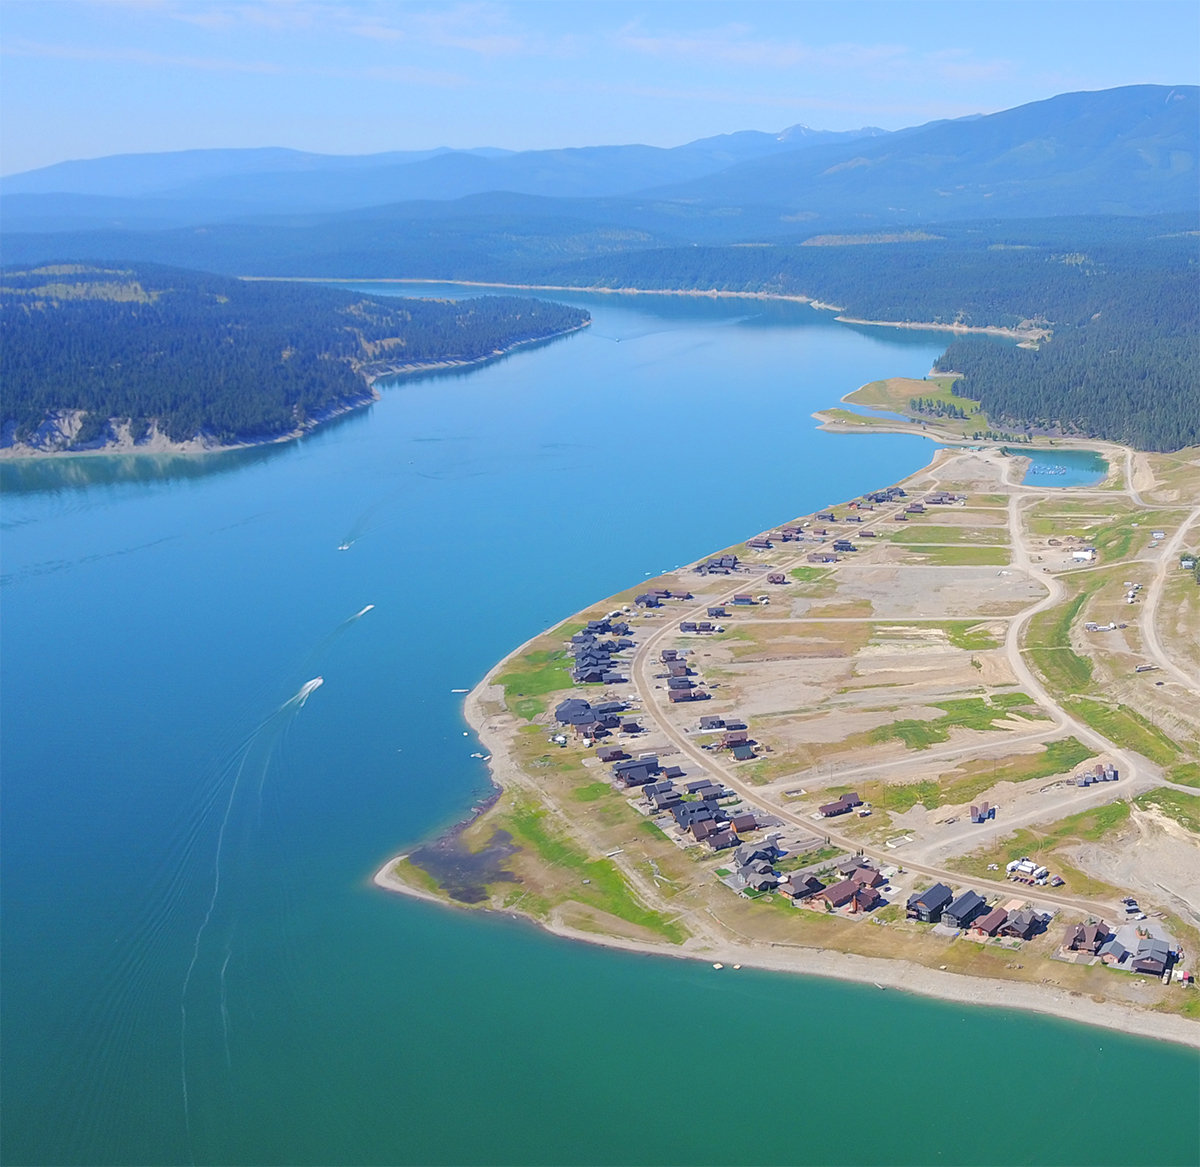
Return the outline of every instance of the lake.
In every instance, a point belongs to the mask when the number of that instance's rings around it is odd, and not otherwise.
[[[1028,458],[1031,462],[1021,481],[1031,486],[1070,487],[1083,487],[1096,485],[1102,482],[1108,473],[1108,463],[1098,452],[1086,450],[1010,447],[1005,450],[1010,455]]]
[[[941,348],[921,333],[844,326],[802,304],[555,294],[593,311],[591,328],[471,370],[410,378],[383,389],[382,401],[290,444],[194,458],[88,457],[0,467],[4,496],[3,1161],[15,1164],[761,1163],[1196,1163],[1200,1072],[1195,1052],[1036,1016],[964,1007],[851,985],[628,954],[562,941],[519,921],[442,909],[381,892],[368,881],[385,858],[460,819],[489,785],[456,695],[530,635],[597,599],[797,515],[892,482],[925,464],[934,447],[919,436],[822,434],[809,415],[873,378],[924,375]],[[325,683],[301,703],[301,685],[320,675]]]

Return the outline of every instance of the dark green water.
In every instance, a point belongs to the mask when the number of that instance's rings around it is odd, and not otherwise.
[[[622,954],[559,941],[517,921],[435,909],[373,890],[368,877],[388,855],[460,818],[488,785],[455,696],[515,644],[588,602],[807,510],[895,480],[927,461],[929,443],[903,435],[835,436],[815,432],[809,413],[873,377],[923,374],[939,350],[918,335],[846,328],[801,307],[579,296],[596,316],[591,330],[469,372],[413,380],[301,443],[202,459],[87,459],[4,468],[3,1160],[8,1164],[763,1163],[1196,1163],[1200,1068],[1192,1051],[1022,1014],[970,1009],[872,989]],[[303,706],[289,700],[315,675],[326,681]]]

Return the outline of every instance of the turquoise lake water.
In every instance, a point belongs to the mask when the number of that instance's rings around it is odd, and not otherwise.
[[[1096,452],[1085,450],[1009,447],[1006,452],[1013,455],[1029,458],[1031,463],[1022,480],[1027,485],[1057,487],[1083,487],[1096,485],[1104,480],[1108,471],[1108,462]]]
[[[369,877],[388,856],[461,818],[489,784],[452,689],[468,687],[514,645],[592,601],[798,514],[895,481],[927,462],[933,445],[913,435],[824,435],[808,415],[872,378],[923,375],[940,349],[921,334],[843,326],[804,306],[649,297],[566,296],[594,312],[592,328],[469,371],[416,378],[385,388],[382,400],[293,444],[198,458],[85,458],[0,468],[3,489],[3,1160],[10,1164],[767,1163],[825,1164],[1196,1163],[1200,1065],[1193,1051],[1015,1012],[975,1009],[857,986],[625,954],[557,940],[520,921],[441,909],[374,890]],[[325,680],[302,707],[293,697],[317,674]]]

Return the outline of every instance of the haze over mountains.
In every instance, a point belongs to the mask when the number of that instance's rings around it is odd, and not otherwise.
[[[98,225],[151,226],[225,220],[249,215],[333,211],[413,200],[445,200],[494,191],[557,197],[588,197],[621,195],[661,185],[698,179],[746,161],[887,134],[876,128],[834,133],[795,125],[776,134],[751,131],[722,135],[668,149],[639,145],[587,147],[519,153],[491,148],[388,153],[362,156],[319,155],[284,149],[204,150],[121,156],[63,163],[0,180],[0,194],[8,229],[67,229]]]
[[[496,149],[444,150],[341,157],[278,149],[185,151],[68,162],[0,180],[0,205],[6,234],[152,230],[239,221],[300,228],[296,215],[339,216],[395,220],[514,211],[517,194],[547,201],[524,205],[519,214],[635,228],[656,240],[734,241],[797,236],[864,225],[924,223],[966,218],[1179,212],[1195,208],[1200,144],[1200,89],[1146,85],[1064,95],[994,114],[888,132],[871,128],[835,134],[796,126],[776,134],[749,131],[704,139],[671,149],[634,145],[514,153]],[[456,211],[453,200],[470,200]]]

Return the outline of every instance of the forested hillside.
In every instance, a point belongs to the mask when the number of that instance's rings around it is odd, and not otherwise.
[[[227,277],[148,265],[102,267],[64,262],[32,269],[0,268],[0,377],[3,383],[2,422],[7,439],[29,437],[54,410],[86,410],[76,446],[105,440],[111,419],[130,420],[134,437],[146,434],[152,420],[171,440],[184,441],[201,434],[220,443],[277,436],[303,427],[324,410],[368,393],[367,378],[401,365],[480,359],[522,342],[556,335],[587,322],[586,311],[536,300],[492,296],[456,302],[375,297],[302,284],[248,283]]]

